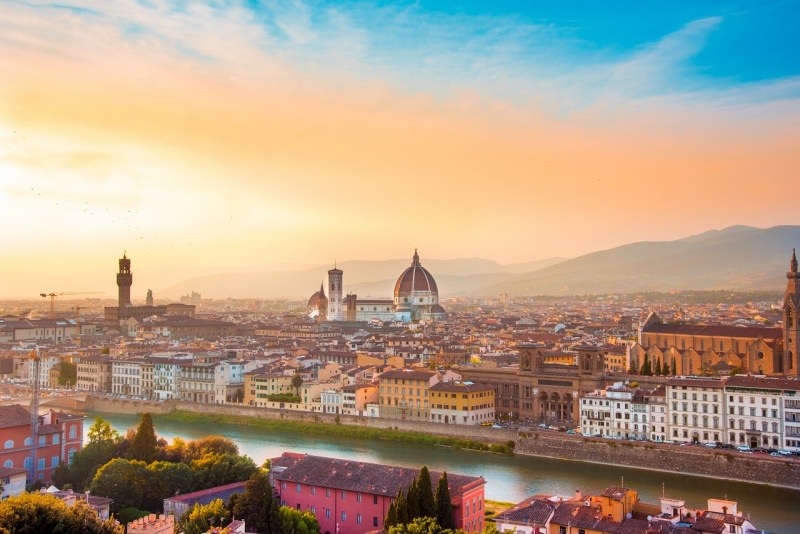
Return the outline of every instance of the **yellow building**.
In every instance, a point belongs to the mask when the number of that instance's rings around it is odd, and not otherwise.
[[[380,395],[379,404],[380,416],[387,418],[429,421],[429,388],[440,381],[440,376],[438,372],[429,370],[418,370],[404,369],[384,372],[379,378]]]
[[[487,385],[481,385],[470,382],[452,381],[454,382],[440,382],[430,387],[430,421],[449,424],[468,425],[477,425],[493,421],[495,409],[494,405],[495,395],[494,387]]]
[[[270,404],[268,397],[275,394],[288,394],[297,395],[297,390],[292,384],[292,375],[287,375],[279,373],[274,373],[254,371],[249,373],[244,373],[244,393],[243,404],[249,406],[269,406]]]

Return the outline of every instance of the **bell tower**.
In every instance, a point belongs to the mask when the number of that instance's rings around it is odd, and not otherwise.
[[[340,321],[344,320],[343,313],[342,291],[343,271],[338,269],[335,265],[334,269],[328,270],[329,293],[327,320],[331,321]]]
[[[123,258],[119,259],[119,271],[117,274],[118,296],[118,306],[121,308],[131,306],[130,293],[132,282],[132,274],[130,269],[131,261],[126,257],[126,253],[123,253]]]
[[[787,285],[783,303],[783,345],[784,353],[782,361],[782,367],[779,371],[790,376],[796,376],[800,374],[798,355],[798,351],[800,332],[800,324],[798,320],[798,308],[800,308],[800,275],[795,250],[793,249],[792,257],[790,263],[790,270],[786,273]]]

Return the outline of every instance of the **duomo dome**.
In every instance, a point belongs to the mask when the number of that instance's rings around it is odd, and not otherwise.
[[[431,319],[443,317],[445,312],[439,304],[438,288],[433,276],[420,264],[418,252],[415,250],[411,265],[402,273],[395,284],[394,295],[394,303],[398,314],[409,320]]]

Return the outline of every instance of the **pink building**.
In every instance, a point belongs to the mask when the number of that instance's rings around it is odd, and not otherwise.
[[[82,449],[84,417],[51,411],[39,416],[37,431],[38,435],[36,450],[36,480],[50,481],[54,470],[59,464],[71,462],[73,455]],[[20,405],[0,406],[0,466],[8,468],[22,468],[30,472],[32,467],[31,442],[31,416],[29,411]]]
[[[419,475],[419,469],[414,469],[286,452],[280,457],[271,460],[270,480],[280,498],[281,504],[314,513],[319,522],[322,534],[360,534],[383,528],[390,504],[401,487],[407,489],[414,478]],[[447,477],[454,513],[456,528],[471,532],[482,532],[484,525],[484,478],[448,473]],[[433,492],[441,476],[440,472],[430,471]]]

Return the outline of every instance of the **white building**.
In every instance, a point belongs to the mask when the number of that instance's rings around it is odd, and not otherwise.
[[[727,405],[727,441],[733,445],[746,445],[752,448],[759,447],[780,449],[785,448],[787,439],[800,440],[800,418],[797,414],[800,407],[785,410],[786,406],[795,406],[800,390],[800,383],[790,380],[742,375],[737,375],[728,379],[724,388]],[[794,437],[783,436],[791,431]],[[793,414],[793,417],[786,417],[786,414]]]
[[[668,419],[667,432],[670,440],[687,443],[710,442],[721,442],[725,440],[724,391],[724,381],[720,379],[701,377],[680,377],[669,380],[666,387],[668,411]]]
[[[142,395],[142,360],[112,360],[111,365],[112,369],[111,384],[111,393],[119,395],[139,396]]]

